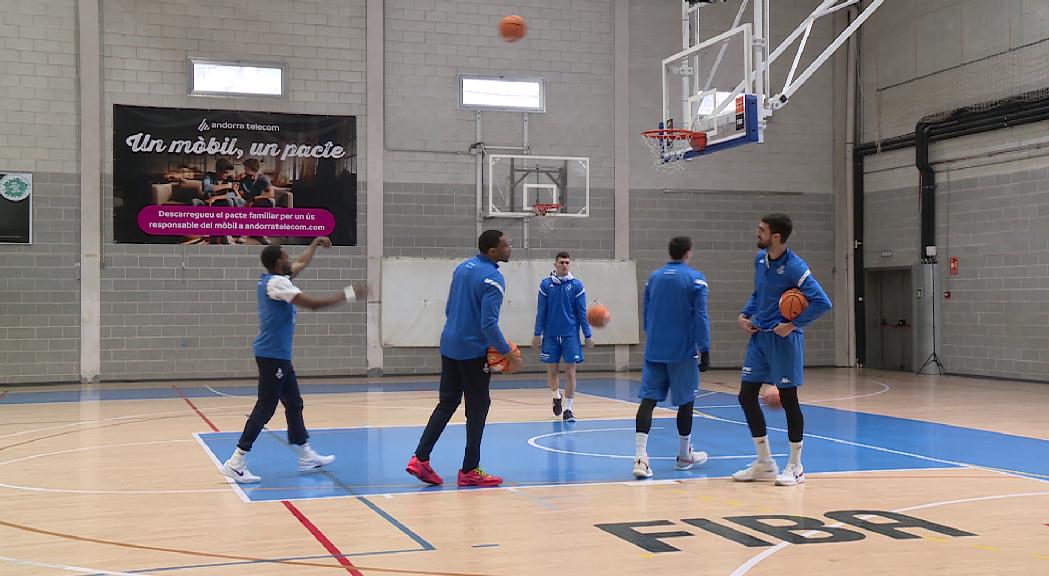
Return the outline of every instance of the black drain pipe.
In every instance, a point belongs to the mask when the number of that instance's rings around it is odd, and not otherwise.
[[[865,271],[863,253],[864,188],[863,183],[865,158],[870,155],[915,146],[915,164],[920,176],[920,258],[923,263],[936,262],[936,256],[928,254],[927,247],[935,247],[935,200],[936,188],[935,173],[929,160],[929,145],[934,142],[1042,121],[1049,120],[1049,97],[1032,98],[1022,96],[1000,102],[982,110],[977,106],[959,109],[944,117],[930,116],[918,122],[914,132],[878,142],[870,142],[856,146],[853,153],[854,227],[854,280],[856,299],[854,303],[857,365],[864,366],[866,356],[865,309]]]

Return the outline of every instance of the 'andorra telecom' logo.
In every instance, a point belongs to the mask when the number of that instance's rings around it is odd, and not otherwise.
[[[262,124],[254,122],[236,122],[224,121],[210,122],[204,117],[197,128],[198,132],[206,132],[212,129],[235,130],[261,132],[280,132],[281,128],[279,124]]]
[[[27,174],[0,174],[0,196],[7,200],[15,202],[21,201],[30,196],[31,192],[31,175]]]

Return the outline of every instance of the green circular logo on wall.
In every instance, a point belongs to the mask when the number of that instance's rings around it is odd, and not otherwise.
[[[23,200],[31,195],[31,181],[27,178],[21,175],[13,174],[8,174],[0,177],[0,196],[8,200],[16,202]]]

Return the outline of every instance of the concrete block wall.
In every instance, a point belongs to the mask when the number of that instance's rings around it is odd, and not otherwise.
[[[927,0],[898,0],[885,3],[862,29],[861,69],[863,132],[862,141],[871,141],[912,132],[917,121],[925,116],[1049,87],[1049,24],[1049,7],[1046,3],[1021,0],[948,0],[931,2]]]
[[[536,154],[591,157],[591,217],[584,220],[559,220],[555,231],[544,235],[533,221],[529,226],[529,249],[523,246],[524,224],[521,220],[501,219],[485,220],[483,228],[500,228],[514,239],[513,259],[551,259],[562,248],[582,259],[610,259],[614,253],[612,170],[613,44],[613,3],[608,0],[588,0],[554,3],[542,0],[524,0],[511,7],[473,0],[388,0],[386,11],[386,132],[387,142],[384,229],[386,256],[465,258],[476,253],[476,191],[475,158],[466,152],[476,138],[475,112],[457,110],[459,74],[541,77],[545,80],[547,112],[528,114],[528,140]],[[386,348],[384,352],[384,371],[389,374],[438,372],[440,355],[433,349]],[[482,141],[492,145],[522,146],[523,142],[522,115],[503,112],[485,112],[482,117]],[[504,42],[498,35],[498,19],[509,13],[522,14],[530,28],[527,37],[515,43]],[[588,356],[588,369],[612,369],[612,350],[603,348]],[[541,370],[535,354],[526,353],[526,370]]]
[[[357,116],[358,135],[365,131],[365,0],[296,1],[260,4],[228,0],[205,3],[189,0],[176,2],[104,0],[102,5],[105,199],[112,199],[112,106],[116,104],[258,110],[277,112]],[[102,299],[102,371],[105,379],[180,378],[253,376],[256,372],[250,346],[258,328],[254,288],[261,269],[258,246],[195,246],[112,244],[112,206],[106,205]],[[357,304],[319,312],[304,311],[299,317],[295,355],[299,374],[363,374],[366,370],[364,305]],[[189,57],[286,63],[289,77],[287,99],[205,98],[188,96],[186,68]],[[307,292],[334,291],[365,276],[365,218],[359,217],[357,246],[320,251],[309,269],[296,282]],[[366,210],[366,184],[358,187],[359,215]],[[293,258],[302,252],[299,246],[288,249]],[[362,145],[358,166],[366,166]]]
[[[229,377],[254,375],[249,346],[256,330],[253,288],[259,270],[257,248],[112,244],[112,108],[114,104],[258,110],[358,116],[358,134],[365,134],[365,0],[251,4],[232,0],[194,1],[103,0],[103,223],[102,350],[104,379]],[[549,258],[562,248],[579,258],[613,258],[613,1],[579,0],[553,5],[543,0],[526,0],[507,8],[476,1],[388,0],[386,4],[386,153],[384,234],[386,256],[467,257],[474,252],[475,160],[466,150],[476,139],[474,113],[455,110],[459,73],[541,76],[546,80],[548,112],[529,116],[529,141],[536,153],[591,157],[591,219],[558,222],[555,230],[543,236],[533,222],[529,249],[518,244],[514,258]],[[696,163],[676,181],[659,181],[642,149],[632,156],[631,257],[639,260],[638,286],[662,261],[669,232],[692,234],[703,257],[696,265],[735,285],[749,284],[753,229],[760,214],[781,208],[795,215],[800,229],[793,242],[828,286],[832,215],[829,71],[823,70],[776,121],[767,145],[727,154],[718,161]],[[50,234],[67,245],[57,268],[49,259],[26,265],[24,275],[48,275],[54,282],[48,328],[61,324],[62,334],[38,333],[49,349],[51,362],[25,360],[40,380],[76,379],[75,329],[78,307],[66,300],[77,291],[71,272],[76,252],[77,203],[75,57],[75,2],[26,2],[19,0],[4,5],[0,39],[14,41],[18,59],[30,59],[42,80],[15,68],[25,81],[3,111],[9,121],[18,112],[17,132],[4,124],[1,136],[22,156],[10,160],[4,168],[56,171],[37,175],[39,206],[48,201]],[[301,315],[296,356],[302,374],[364,373],[365,319],[363,307]],[[289,73],[289,94],[285,100],[188,97],[185,72],[188,57],[285,62]],[[644,111],[652,106],[651,63],[678,49],[677,8],[657,10],[638,0],[631,4],[631,128],[638,132],[649,124]],[[367,174],[364,142],[360,144],[359,236],[362,246],[322,252],[300,282],[307,291],[336,290],[350,280],[363,278]],[[386,374],[433,372],[438,360],[434,350],[386,349]],[[482,139],[491,144],[521,144],[521,115],[485,112]],[[730,326],[722,325],[740,304],[715,292],[714,306],[720,322],[715,339],[728,358],[737,356]],[[497,20],[510,11],[524,15],[532,29],[527,39],[506,44],[497,35]],[[829,363],[829,321],[825,321],[809,336],[812,363]],[[792,0],[777,9],[781,37],[808,11],[802,0]],[[497,219],[484,223],[524,240],[523,222]],[[44,39],[22,29],[43,18],[59,27]],[[703,28],[726,25],[735,11],[717,6]],[[612,368],[611,349],[591,353],[590,368]],[[23,92],[42,81],[47,92]],[[36,128],[52,121],[46,137]],[[9,49],[0,62],[15,62]]]
[[[78,96],[76,82],[76,3],[72,0],[8,0],[0,4],[0,71],[5,79],[0,85],[0,172],[29,172],[33,174],[33,245],[0,244],[0,261],[4,261],[4,273],[0,281],[0,360],[4,367],[0,383],[77,380],[79,372],[79,326],[80,304],[76,268],[79,238]]]
[[[1049,380],[1049,368],[1043,351],[1049,335],[1044,287],[1049,286],[1049,246],[1037,221],[1049,198],[1048,165],[1037,150],[1046,143],[1046,122],[934,143],[929,151],[937,176],[936,238],[944,290],[951,290],[951,300],[941,299],[942,362],[951,373],[1037,380]],[[1049,86],[1049,5],[1014,0],[988,3],[971,0],[928,2],[904,0],[885,4],[863,31],[861,67],[863,139],[869,141],[910,133],[921,118],[965,106],[992,101]],[[911,266],[920,259],[918,184],[913,148],[869,157],[865,169],[865,268]],[[960,273],[951,277],[948,264],[951,256],[959,257]]]

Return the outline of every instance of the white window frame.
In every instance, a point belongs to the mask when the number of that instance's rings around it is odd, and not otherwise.
[[[458,108],[462,110],[503,111],[513,112],[546,113],[545,82],[542,77],[513,77],[463,74],[459,75]],[[472,103],[468,104],[464,102],[465,92],[465,83],[469,80],[478,80],[501,81],[512,83],[527,82],[539,84],[539,105],[535,106],[489,105]]]
[[[194,96],[229,97],[244,97],[278,99],[284,99],[287,95],[288,80],[287,67],[284,63],[234,60],[220,60],[200,58],[187,58],[187,83],[189,95]],[[280,94],[259,93],[232,91],[220,91],[198,90],[195,84],[195,70],[197,64],[217,65],[234,67],[253,68],[280,69],[281,75]]]

